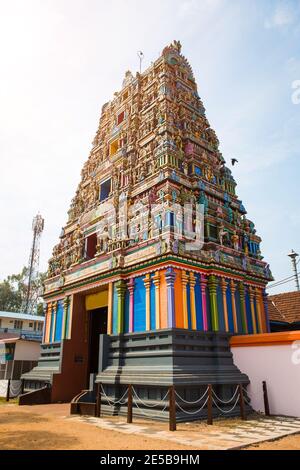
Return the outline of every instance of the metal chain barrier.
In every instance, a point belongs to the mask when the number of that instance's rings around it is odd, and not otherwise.
[[[103,394],[107,401],[109,405],[110,406],[112,407],[118,405],[118,404],[122,405],[127,403],[127,400],[123,401],[128,392],[128,387],[125,391],[123,395],[119,400],[115,401],[110,400],[106,393],[105,392],[101,383],[101,387],[102,391],[101,395]]]
[[[176,390],[175,389],[175,394],[177,397],[178,398],[183,402],[187,404],[196,404],[202,401],[207,393],[209,389],[209,387],[207,387],[207,388],[203,395],[198,399],[194,401],[187,401],[180,396]]]
[[[136,391],[134,387],[132,387],[132,390],[137,400],[143,405],[147,408],[156,408],[160,405],[154,404],[156,405],[150,405],[146,403],[138,396]],[[167,397],[169,392],[167,392],[164,397],[163,397],[161,401],[164,402]]]
[[[207,404],[209,398],[208,396],[204,403],[201,407],[201,408],[198,409],[192,412],[190,411],[185,410],[181,407],[177,401],[176,402],[176,406],[184,413],[190,415],[195,415],[197,414],[204,409],[204,408]]]
[[[240,386],[237,386],[235,391],[232,397],[228,400],[223,400],[216,394],[214,390],[212,390],[212,393],[215,398],[221,403],[223,404],[227,404],[231,403],[234,399],[237,393],[238,393],[239,387]]]
[[[243,392],[245,392],[244,399],[247,405],[249,405],[251,402],[251,398],[248,393],[246,389],[243,387]],[[248,398],[249,396],[249,400]]]
[[[235,403],[232,408],[228,410],[224,410],[218,406],[217,402],[216,402],[213,397],[212,400],[214,404],[219,411],[224,414],[227,414],[233,411],[236,407],[239,401],[239,398],[241,397],[238,396]]]
[[[21,381],[17,381],[18,383],[18,385],[14,386],[13,382],[11,380],[10,385],[10,396],[13,397],[18,397],[16,396],[20,395],[22,388],[22,383]]]
[[[170,386],[162,399],[154,404],[150,404],[146,402],[140,397],[132,384],[127,385],[127,387],[121,398],[117,400],[111,400],[106,393],[101,382],[98,387],[95,411],[95,416],[101,417],[101,397],[103,396],[109,406],[113,407],[117,405],[127,405],[127,423],[133,423],[133,406],[139,411],[139,414],[152,419],[156,418],[161,419],[167,410],[169,417],[169,431],[176,431],[176,410],[180,410],[184,415],[193,416],[199,415],[207,406],[207,425],[213,425],[213,407],[220,411],[220,416],[230,414],[237,406],[240,401],[240,413],[241,419],[246,420],[245,402],[248,403],[244,395],[246,391],[241,384],[237,385],[231,398],[226,400],[221,399],[214,390],[212,384],[209,384],[203,394],[196,400],[189,401],[183,398],[175,389],[174,385]],[[230,409],[223,409],[220,405],[228,405],[234,402]],[[201,402],[203,399],[204,401],[196,411],[194,405]],[[183,404],[189,405],[193,410],[184,409]]]
[[[157,417],[161,417],[161,415],[166,409],[168,405],[168,403],[165,405],[163,409],[159,410],[156,411],[161,414],[159,415],[155,415],[147,413],[139,407],[139,406],[136,400],[133,400],[134,405],[137,407],[141,414],[145,415],[144,416],[153,418]],[[151,408],[153,408],[152,406]]]

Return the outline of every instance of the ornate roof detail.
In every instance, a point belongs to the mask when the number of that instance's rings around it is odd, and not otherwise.
[[[175,41],[163,50],[162,54],[145,72],[134,77],[130,71],[126,72],[122,89],[114,94],[114,98],[102,107],[100,121],[88,160],[84,163],[79,184],[68,212],[68,219],[49,264],[49,277],[58,276],[78,268],[83,263],[95,259],[102,260],[105,266],[125,265],[133,259],[132,250],[138,253],[139,249],[147,245],[149,258],[169,252],[204,263],[212,262],[267,279],[270,275],[260,253],[260,239],[257,235],[253,223],[245,218],[246,210],[236,194],[236,182],[219,149],[219,140],[207,120],[202,102],[199,96],[191,67],[187,60],[181,53],[180,41]],[[204,207],[204,245],[197,251],[186,250],[186,244],[197,232],[196,224],[198,203]],[[176,240],[173,234],[185,227],[185,217],[178,208],[183,208],[185,203],[191,204],[189,230]],[[153,212],[151,206],[159,202],[161,209]],[[123,217],[122,208],[127,205],[127,219]]]

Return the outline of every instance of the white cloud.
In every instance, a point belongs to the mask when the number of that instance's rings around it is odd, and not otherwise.
[[[285,3],[280,3],[282,4],[277,5],[275,10],[272,16],[269,18],[265,20],[265,28],[268,29],[277,28],[281,28],[290,25],[294,23],[296,18],[296,9],[294,8],[289,4]]]

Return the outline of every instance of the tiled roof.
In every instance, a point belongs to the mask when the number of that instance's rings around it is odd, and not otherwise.
[[[274,295],[268,296],[268,304],[270,322],[271,321],[290,323],[300,322],[300,291],[295,291]]]

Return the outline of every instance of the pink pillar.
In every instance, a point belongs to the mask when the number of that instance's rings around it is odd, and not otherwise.
[[[201,285],[202,305],[202,309],[203,323],[203,327],[204,331],[208,331],[208,327],[207,308],[206,289],[207,284],[207,280],[205,275],[203,274],[201,274]]]
[[[134,278],[131,278],[128,284],[129,296],[129,333],[132,333],[134,330]]]

